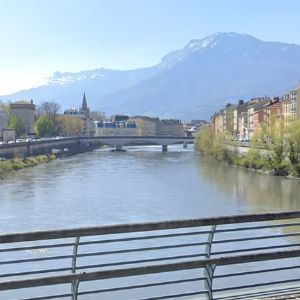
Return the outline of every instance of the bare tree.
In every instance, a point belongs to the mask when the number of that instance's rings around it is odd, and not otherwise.
[[[103,112],[96,111],[92,111],[91,110],[90,115],[95,121],[105,121],[106,119],[105,113]]]
[[[59,103],[55,102],[47,101],[40,104],[37,109],[37,114],[38,118],[40,115],[45,115],[54,123],[55,123],[61,107]]]

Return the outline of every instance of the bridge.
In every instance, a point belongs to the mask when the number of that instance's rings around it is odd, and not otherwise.
[[[220,299],[224,300],[251,299],[298,299],[300,292],[300,211],[274,213],[237,215],[219,217],[130,224],[118,224],[114,225],[5,234],[0,234],[0,298],[8,300],[84,299],[145,300],[180,299]]]
[[[162,151],[167,153],[168,145],[178,144],[182,144],[186,148],[188,144],[193,143],[195,138],[189,137],[163,136],[98,136],[100,137],[84,138],[88,141],[94,142],[98,142],[102,144],[116,147],[116,150],[121,150],[123,146],[152,145],[158,145],[162,146]]]
[[[50,139],[28,142],[24,142],[0,145],[0,157],[10,158],[15,157],[24,157],[34,155],[38,155],[51,153],[52,149],[61,149],[68,148],[73,153],[78,153],[95,149],[103,145],[109,145],[115,147],[115,149],[121,151],[123,146],[150,145],[158,145],[162,146],[162,151],[165,152],[168,150],[168,145],[181,144],[185,147],[189,144],[193,143],[194,138],[188,137],[164,136],[101,136],[97,137],[70,137],[55,139]]]

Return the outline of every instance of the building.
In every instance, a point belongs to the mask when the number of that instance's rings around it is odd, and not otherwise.
[[[240,123],[241,118],[241,114],[244,112],[247,112],[247,103],[243,103],[245,102],[243,100],[239,100],[238,104],[235,106],[233,114],[233,120],[234,120],[233,124],[233,128],[234,136],[236,139],[240,139],[242,135],[242,131],[241,129],[242,127]]]
[[[295,115],[295,119],[300,120],[300,87],[299,85],[296,89],[290,92],[291,94],[291,108],[293,116]]]
[[[235,107],[237,106],[230,104],[232,103],[228,103],[223,111],[224,115],[223,120],[224,124],[223,126],[226,134],[228,134],[232,136],[234,135],[234,115]]]
[[[34,133],[34,120],[35,108],[36,106],[34,105],[32,99],[31,102],[27,102],[22,100],[14,103],[11,103],[9,106],[13,115],[14,115],[19,119],[21,120],[24,125],[25,133],[27,135],[33,135]]]
[[[7,128],[3,128],[1,131],[1,135],[2,141],[6,142],[6,143],[10,141],[15,141],[16,137],[16,133],[14,129]]]
[[[253,135],[254,131],[254,113],[262,106],[272,101],[271,98],[267,97],[260,97],[256,98],[252,98],[248,103],[247,110],[247,122],[248,126],[247,130],[248,134],[248,138],[246,139],[251,139]]]
[[[138,134],[138,130],[135,123],[131,121],[105,122],[103,122],[95,121],[95,136],[137,136]]]
[[[284,124],[287,125],[293,120],[295,120],[296,116],[295,103],[293,103],[293,110],[292,107],[292,101],[289,92],[282,97],[282,113],[284,121]]]
[[[14,141],[16,137],[15,135],[15,131],[16,130],[7,128],[8,124],[8,114],[4,111],[0,110],[0,139],[5,142]]]
[[[288,125],[290,121],[292,121],[296,119],[300,119],[300,111],[299,113],[300,107],[300,87],[298,87],[298,88],[287,93],[282,97],[282,112],[284,120],[285,125]]]
[[[280,102],[279,98],[274,98],[274,100],[264,106],[264,120],[269,128],[274,124],[278,123],[282,118],[282,102]]]
[[[129,118],[130,117],[126,115],[122,115],[118,114],[119,115],[114,115],[110,117],[111,122],[122,122],[122,121],[126,122]]]
[[[93,118],[90,115],[90,111],[87,105],[87,102],[85,93],[84,92],[82,104],[81,108],[78,109],[74,108],[69,109],[64,111],[64,115],[75,117],[79,118],[82,123],[82,131],[81,136],[94,136],[95,134],[95,126]]]
[[[159,120],[158,118],[154,118],[145,116],[134,116],[136,117],[131,117],[128,121],[134,122],[136,124],[137,130],[137,135],[140,136],[156,136],[157,134],[157,128]]]
[[[253,113],[253,120],[252,118],[253,124],[252,123],[253,129],[253,133],[259,129],[261,128],[262,123],[266,121],[266,117],[265,115],[266,113],[265,106],[272,102],[273,101],[268,99],[264,99],[260,101],[253,105],[254,112]]]
[[[168,119],[162,119],[164,120],[160,120],[157,124],[157,130],[156,135],[161,136],[178,136],[182,137],[184,134],[183,128],[183,124],[180,120]]]
[[[224,128],[224,110],[219,111],[221,112],[215,114],[214,123],[215,134],[222,133],[224,133],[225,129]]]
[[[242,111],[239,117],[239,140],[249,140],[248,125],[248,111]]]
[[[5,128],[7,127],[8,123],[8,116],[6,112],[2,110],[0,110],[0,131]]]

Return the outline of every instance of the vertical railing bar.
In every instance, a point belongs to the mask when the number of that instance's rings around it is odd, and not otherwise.
[[[76,273],[77,260],[78,250],[79,246],[80,236],[79,236],[75,238],[75,244],[73,249],[72,266],[72,273]],[[78,298],[78,294],[79,280],[73,280],[71,284],[72,300],[77,300]]]
[[[209,300],[213,300],[213,277],[216,266],[217,265],[207,265],[204,269],[204,277],[206,278],[205,283],[205,287],[208,293],[208,296]],[[214,235],[216,230],[217,225],[212,225],[210,233],[208,234],[207,243],[206,248],[205,246],[206,257],[210,259],[212,247]]]

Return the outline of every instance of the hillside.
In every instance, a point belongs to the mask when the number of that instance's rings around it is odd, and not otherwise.
[[[199,118],[206,118],[225,103],[236,101],[241,98],[268,95],[272,96],[279,95],[297,85],[300,78],[300,46],[276,42],[265,42],[248,35],[233,33],[217,33],[205,38],[191,41],[182,49],[172,52],[163,58],[159,64],[149,68],[126,71],[99,69],[74,73],[62,73],[56,72],[49,80],[47,85],[1,97],[1,99],[13,101],[22,98],[34,99],[35,102],[53,100],[61,103],[63,107],[70,107],[79,106],[83,92],[87,94],[88,103],[90,107],[110,114],[114,113],[143,114],[165,117],[176,117],[184,119]]]

